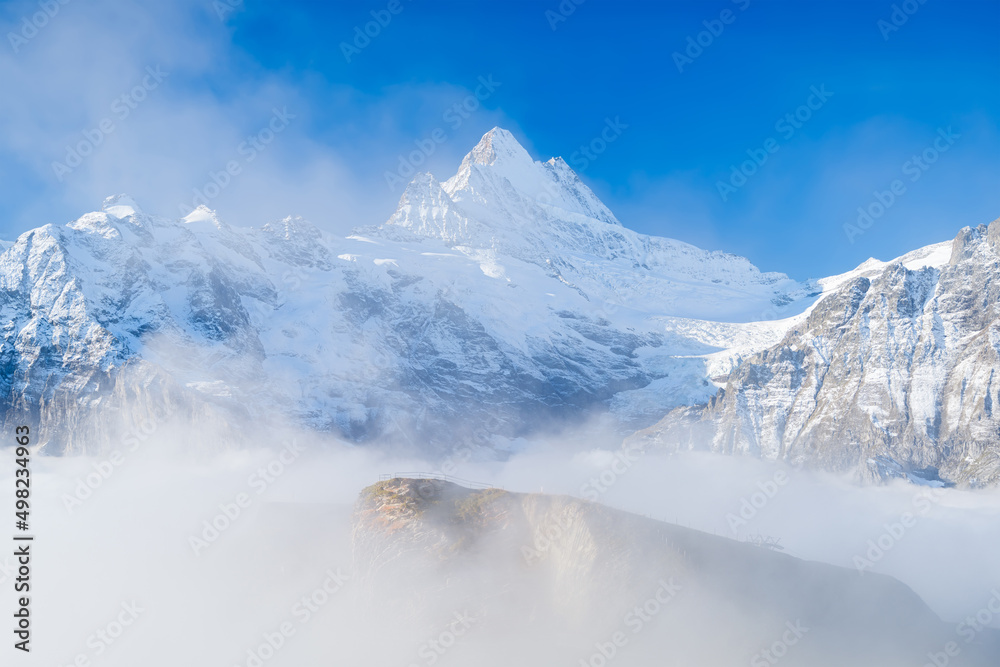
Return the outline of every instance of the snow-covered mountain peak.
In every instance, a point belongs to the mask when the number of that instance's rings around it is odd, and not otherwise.
[[[262,227],[262,231],[270,235],[276,236],[285,240],[291,240],[299,238],[304,238],[314,240],[319,240],[322,235],[321,231],[313,224],[300,216],[288,216],[279,221],[267,223]]]
[[[994,253],[1000,254],[1000,218],[987,225],[980,225],[976,227],[963,227],[952,243],[949,265],[954,266],[980,252],[984,252],[988,248]]]
[[[132,197],[126,194],[120,194],[108,197],[102,203],[102,211],[120,219],[143,214],[141,207],[135,201]]]
[[[230,229],[228,225],[219,218],[216,212],[204,205],[200,205],[186,216],[181,221],[195,229],[213,227],[220,230],[226,230]]]
[[[468,202],[475,209],[492,213],[500,213],[506,223],[524,221],[537,222],[539,218],[554,217],[565,218],[566,213],[582,216],[605,223],[620,224],[610,211],[561,158],[553,158],[544,163],[534,160],[508,130],[497,127],[489,131],[463,160],[457,173],[440,186],[454,202]]]
[[[531,157],[509,131],[499,127],[495,127],[482,136],[480,141],[466,157],[463,163],[463,167],[466,162],[471,163],[485,165],[514,164],[529,165],[534,162]]]
[[[509,131],[496,127],[485,134],[480,141],[464,158],[456,174],[442,183],[428,173],[417,174],[403,193],[397,210],[382,229],[382,233],[397,237],[400,226],[421,236],[440,238],[450,245],[492,246],[497,238],[507,247],[537,248],[543,236],[542,246],[550,246],[559,236],[565,242],[567,234],[582,239],[593,239],[606,224],[622,227],[612,213],[561,158],[553,158],[546,162],[535,161]]]
[[[495,127],[482,137],[478,144],[465,156],[456,174],[445,182],[443,187],[450,195],[454,196],[463,191],[469,194],[482,195],[495,188],[503,189],[505,179],[518,190],[533,189],[532,181],[535,179],[536,163],[510,132],[499,127]]]
[[[477,260],[485,251],[499,267],[514,261],[537,266],[549,277],[597,302],[609,301],[662,315],[741,321],[760,319],[773,308],[785,306],[813,291],[781,274],[763,274],[745,258],[703,250],[675,240],[643,235],[625,228],[561,157],[542,162],[532,160],[509,132],[494,127],[466,157],[456,175],[442,183],[429,174],[417,174],[405,190],[396,210],[382,227],[365,230],[366,235],[393,241],[422,241],[429,247],[440,241],[451,252],[461,252]],[[669,302],[649,309],[653,291]],[[483,268],[488,275],[499,273],[492,268]]]

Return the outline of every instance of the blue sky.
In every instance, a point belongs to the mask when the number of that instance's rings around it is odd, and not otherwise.
[[[288,214],[300,214],[333,231],[382,222],[393,211],[402,188],[385,182],[401,158],[441,129],[422,168],[446,179],[483,132],[498,124],[512,131],[536,158],[564,156],[629,228],[745,255],[761,267],[805,279],[844,271],[873,256],[886,260],[922,245],[951,238],[961,226],[986,223],[1000,215],[1000,3],[934,0],[902,2],[615,2],[610,0],[514,2],[262,2],[230,0],[164,3],[54,1],[37,31],[24,24],[45,9],[36,1],[1,4],[0,84],[5,92],[0,101],[0,237],[8,239],[40,223],[63,223],[99,206],[104,196],[128,191],[150,212],[174,216],[207,191],[209,204],[232,224],[257,225]],[[384,21],[367,43],[355,36],[378,17]],[[66,149],[92,142],[77,166]],[[609,122],[620,128],[607,143],[600,136]],[[857,224],[859,206],[875,215]]]

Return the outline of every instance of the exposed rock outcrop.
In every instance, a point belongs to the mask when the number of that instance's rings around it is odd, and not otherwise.
[[[975,487],[1000,483],[1000,261],[1000,219],[987,226],[963,229],[952,243],[950,261],[940,268],[909,268],[901,262],[873,271],[860,270],[846,284],[818,302],[805,321],[788,332],[780,343],[745,360],[726,380],[724,388],[703,407],[677,409],[655,425],[632,436],[641,446],[669,449],[707,449],[856,473],[867,481],[902,475],[922,482],[938,478]]]
[[[475,664],[553,664],[538,657],[538,647],[559,647],[551,659],[587,658],[596,643],[619,632],[627,639],[614,664],[638,665],[669,656],[673,664],[721,665],[746,664],[794,626],[803,634],[788,650],[782,664],[818,666],[850,664],[875,664],[892,667],[915,664],[953,638],[954,628],[941,622],[912,590],[892,578],[805,561],[767,549],[640,517],[570,497],[466,489],[442,480],[391,479],[365,489],[354,507],[354,567],[374,614],[388,624],[395,618],[432,620],[462,609],[481,621],[485,636],[489,626],[504,628],[506,643]],[[1000,642],[988,632],[962,654],[970,665],[987,665],[1000,654]]]

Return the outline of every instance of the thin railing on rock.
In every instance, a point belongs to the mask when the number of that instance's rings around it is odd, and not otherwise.
[[[402,478],[417,479],[430,479],[454,483],[472,489],[500,489],[504,488],[490,484],[472,481],[446,475],[440,473],[426,472],[398,472],[389,474],[380,474],[379,481],[388,481],[392,479]]]

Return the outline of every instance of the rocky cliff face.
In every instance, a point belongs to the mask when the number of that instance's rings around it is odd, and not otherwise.
[[[844,278],[843,285],[818,302],[805,320],[792,328],[780,343],[745,360],[725,381],[724,389],[702,408],[674,411],[658,424],[634,436],[648,447],[704,448],[844,471],[853,469],[866,481],[902,475],[916,481],[943,479],[969,485],[993,485],[1000,480],[1000,363],[1000,220],[989,225],[963,229],[945,251],[946,261],[934,266],[904,260],[884,266],[866,265]]]
[[[872,663],[885,667],[918,664],[954,636],[954,628],[940,622],[911,590],[891,578],[802,561],[771,550],[632,515],[574,498],[512,493],[494,489],[475,491],[437,480],[392,479],[363,490],[355,508],[354,547],[356,582],[364,591],[370,612],[384,623],[420,618],[431,625],[460,609],[477,620],[479,636],[467,640],[467,665],[546,665],[586,660],[601,645],[617,637],[615,665],[672,664],[718,665],[768,663],[760,651],[787,639],[782,664],[817,666]],[[1000,643],[990,632],[962,652],[969,665],[988,665],[1000,655]]]

